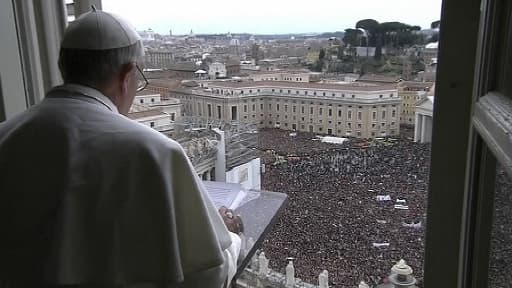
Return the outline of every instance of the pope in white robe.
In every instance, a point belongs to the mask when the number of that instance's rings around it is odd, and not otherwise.
[[[222,287],[234,277],[241,239],[236,234],[229,232],[221,216],[211,202],[181,146],[161,133],[127,118],[118,111],[120,106],[96,89],[83,85],[65,84],[50,91],[41,103],[0,124],[0,287],[53,287],[63,285],[86,287]],[[132,70],[127,71],[126,82]]]
[[[0,277],[23,280],[27,277],[44,277],[44,282],[66,284],[95,283],[118,284],[159,280],[163,282],[178,283],[183,281],[193,283],[186,287],[221,287],[229,274],[234,275],[240,245],[238,237],[228,231],[220,215],[211,202],[180,145],[158,132],[117,113],[116,107],[98,91],[84,86],[68,85],[53,89],[42,103],[0,125],[0,227],[2,232],[0,251]]]

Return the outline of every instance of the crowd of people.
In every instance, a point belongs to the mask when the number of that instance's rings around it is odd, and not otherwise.
[[[409,138],[362,140],[353,138],[342,144],[324,143],[316,139],[314,133],[299,133],[292,137],[289,131],[274,129],[260,130],[259,145],[266,171],[262,174],[262,189],[286,193],[289,197],[289,202],[282,216],[264,242],[262,249],[269,258],[271,268],[283,272],[289,258],[293,258],[297,276],[306,282],[317,283],[319,273],[324,269],[329,271],[329,284],[333,287],[353,287],[361,281],[373,284],[382,283],[389,274],[391,267],[402,258],[413,268],[415,277],[421,282],[423,270],[423,259],[428,179],[430,158],[430,145],[411,142]]]

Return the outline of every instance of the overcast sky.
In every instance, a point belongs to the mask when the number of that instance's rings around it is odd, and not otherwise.
[[[176,34],[188,34],[192,28],[194,34],[209,33],[239,33],[243,32],[259,34],[268,34],[341,31],[347,28],[352,28],[359,19],[372,18],[380,22],[398,21],[413,25],[418,25],[424,28],[430,28],[430,23],[440,18],[441,0],[319,0],[315,1],[295,0],[215,0],[151,0],[137,1],[115,0],[102,0],[103,10],[115,13],[127,19],[139,30],[151,28],[155,31],[162,34],[168,34],[170,29]]]

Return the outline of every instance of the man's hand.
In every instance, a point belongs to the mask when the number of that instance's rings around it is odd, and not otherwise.
[[[244,231],[243,230],[243,225],[242,220],[239,215],[235,215],[233,210],[226,208],[228,207],[222,206],[219,210],[219,212],[224,221],[224,222],[227,227],[229,231],[234,233],[239,234]]]

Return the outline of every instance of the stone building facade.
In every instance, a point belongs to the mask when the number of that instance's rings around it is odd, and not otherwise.
[[[145,60],[146,68],[156,68],[158,69],[163,68],[167,68],[171,67],[173,62],[174,62],[174,56],[172,52],[164,51],[147,51],[145,54]]]
[[[416,107],[414,141],[416,142],[425,143],[429,143],[431,142],[433,127],[433,114],[434,96],[427,96],[422,100],[417,103]]]
[[[398,85],[398,94],[402,100],[402,103],[400,121],[401,124],[411,125],[415,125],[416,103],[420,101],[427,96],[427,92],[433,87],[433,82],[402,81]]]
[[[254,73],[250,75],[250,79],[257,81],[277,81],[298,82],[305,82],[303,83],[312,82],[316,82],[320,81],[320,73],[305,71],[277,71],[273,73]]]
[[[363,138],[369,138],[399,135],[399,130],[401,107],[401,100],[396,87],[391,85],[347,85],[312,83],[283,82],[273,81],[235,82],[210,81],[201,83],[198,87],[190,89],[175,89],[169,93],[182,102],[184,115],[229,121],[241,121],[247,123],[255,123],[258,128],[276,127],[287,130],[298,131],[304,131],[343,137],[348,136]]]

